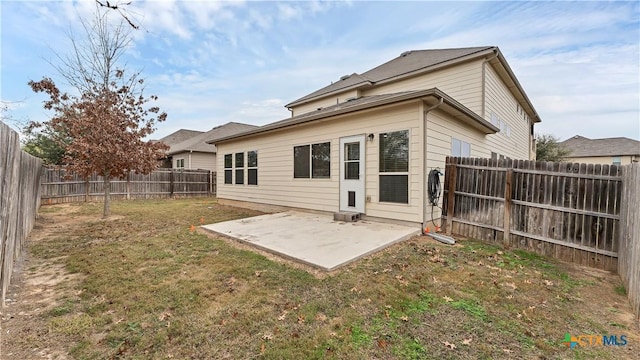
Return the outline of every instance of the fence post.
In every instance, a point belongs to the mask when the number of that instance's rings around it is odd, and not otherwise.
[[[174,194],[174,171],[172,168],[170,171],[170,198],[173,198]]]
[[[449,163],[446,164],[445,172],[449,172],[450,174],[446,180],[445,185],[445,189],[448,189],[447,200],[446,230],[446,235],[451,235],[453,226],[454,207],[456,184],[456,175],[457,167],[452,158],[448,158]]]
[[[130,179],[131,171],[127,174],[126,185],[126,199],[129,200],[130,200]]]
[[[504,196],[505,200],[504,207],[504,221],[503,244],[505,248],[510,248],[510,223],[511,207],[512,187],[513,169],[509,168],[506,172],[505,185],[505,191]]]
[[[88,201],[89,191],[90,182],[89,180],[89,176],[86,176],[85,179],[85,197],[84,201],[86,202]],[[65,176],[66,174],[66,168],[65,170]]]

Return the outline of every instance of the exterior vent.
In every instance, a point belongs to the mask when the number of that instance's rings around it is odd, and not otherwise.
[[[412,51],[407,51],[402,53],[401,53],[400,57],[404,57],[410,54],[411,52]]]
[[[344,101],[347,102],[353,101],[357,99],[357,97],[352,97],[348,98]]]
[[[349,78],[351,76],[349,75],[345,75],[341,77],[340,80],[345,80]]]

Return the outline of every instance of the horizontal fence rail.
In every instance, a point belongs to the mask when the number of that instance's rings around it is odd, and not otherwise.
[[[139,174],[132,172],[124,179],[111,179],[110,182],[112,199],[141,199],[187,197],[214,196],[216,192],[216,173],[206,170],[158,169],[147,175]],[[103,177],[95,174],[87,178],[68,172],[63,168],[46,168],[41,183],[41,200],[43,204],[51,204],[88,201],[102,201],[104,197],[104,190]]]

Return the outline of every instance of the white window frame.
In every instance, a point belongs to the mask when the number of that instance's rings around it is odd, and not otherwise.
[[[179,169],[184,169],[185,167],[185,159],[183,158],[176,158],[176,168]]]
[[[258,186],[259,182],[258,181],[258,164],[259,166],[258,151],[256,150],[246,151],[246,163],[247,167],[246,178],[247,179],[246,184],[252,186]],[[249,173],[252,169],[256,171],[256,183],[251,185],[250,180]],[[249,153],[255,153],[256,159],[256,166],[250,166],[249,161]]]
[[[471,144],[463,140],[456,138],[452,137],[451,140],[451,155],[454,157],[471,157]],[[465,152],[465,144],[467,148],[467,152]]]
[[[408,141],[408,147],[407,170],[399,172],[387,172],[381,171],[380,154],[378,154],[378,174],[377,178],[378,182],[378,195],[380,203],[398,205],[411,205],[411,177],[410,173],[411,167],[411,129],[402,129],[400,130],[392,130],[378,133],[378,137],[379,151],[381,154],[382,150],[380,146],[380,139],[386,134],[398,132],[406,132]],[[407,202],[403,202],[384,200],[381,199],[381,193],[382,189],[381,184],[382,183],[381,178],[385,176],[406,176],[407,180]]]

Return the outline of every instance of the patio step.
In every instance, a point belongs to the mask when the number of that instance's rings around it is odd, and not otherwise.
[[[341,212],[334,213],[334,221],[352,222],[356,222],[361,219],[361,213],[354,212],[340,211]]]

